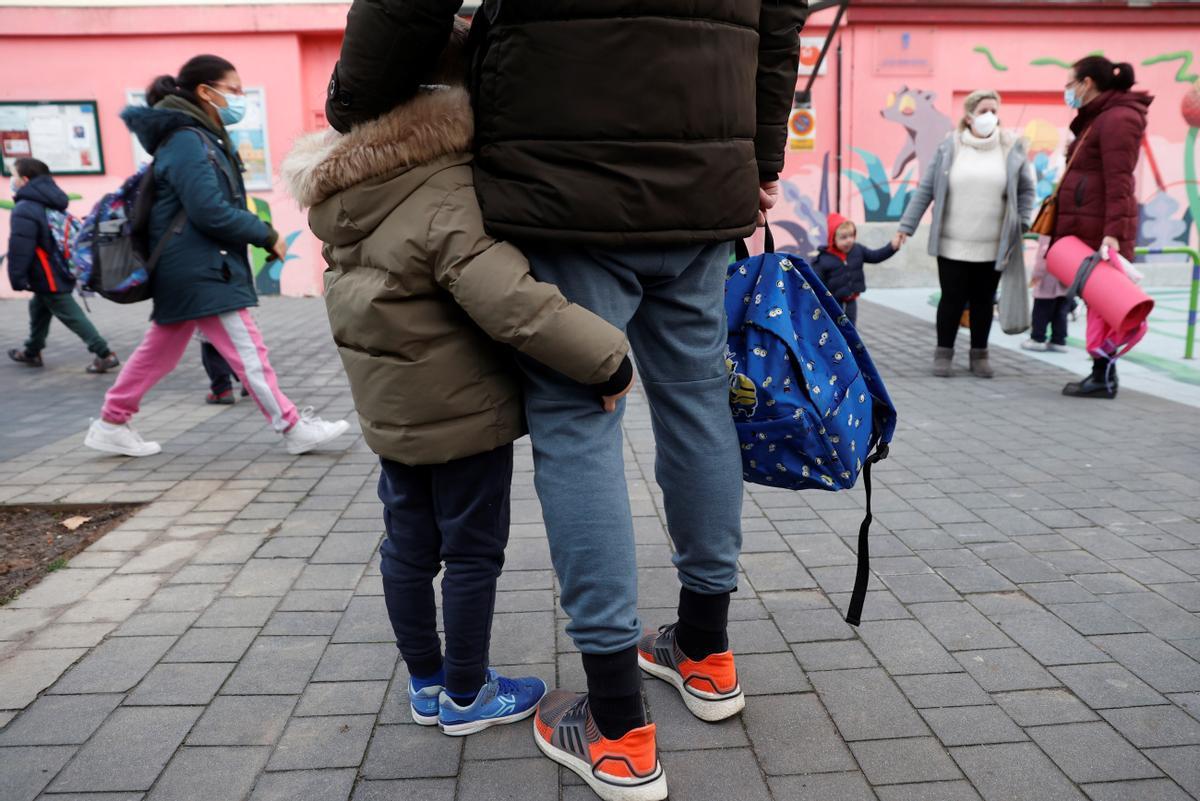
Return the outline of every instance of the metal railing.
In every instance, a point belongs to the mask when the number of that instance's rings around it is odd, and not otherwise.
[[[1192,273],[1185,342],[1185,348],[1184,359],[1195,359],[1196,332],[1200,307],[1200,249],[1183,246],[1172,246],[1170,247],[1139,247],[1135,249],[1135,254],[1139,256],[1152,255],[1182,255],[1188,257],[1192,264]],[[1032,241],[1037,241],[1039,237],[1035,234],[1025,234],[1024,239]]]

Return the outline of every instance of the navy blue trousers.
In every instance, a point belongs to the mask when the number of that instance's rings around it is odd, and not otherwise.
[[[233,382],[236,377],[232,368],[211,343],[204,341],[201,346],[201,353],[202,363],[210,381],[210,390],[215,396],[231,390]]]
[[[444,663],[447,693],[460,696],[474,696],[485,681],[497,581],[503,567],[510,523],[510,490],[513,465],[513,447],[508,445],[492,451],[438,465],[409,466],[383,458],[378,493],[383,504],[386,536],[381,546],[381,566],[386,604],[398,647],[411,675],[423,677],[433,675]],[[445,635],[444,659],[438,634],[433,581],[443,566],[442,607]]]

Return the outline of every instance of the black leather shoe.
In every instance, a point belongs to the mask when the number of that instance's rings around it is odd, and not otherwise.
[[[1094,374],[1088,376],[1081,381],[1069,383],[1063,388],[1062,395],[1073,397],[1084,397],[1114,399],[1117,395],[1118,388],[1115,383],[1107,383],[1104,378],[1097,378]]]

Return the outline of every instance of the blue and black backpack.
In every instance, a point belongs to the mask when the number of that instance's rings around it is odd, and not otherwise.
[[[858,626],[869,576],[868,534],[872,519],[870,465],[886,458],[897,421],[897,411],[855,327],[806,261],[794,255],[775,253],[770,229],[766,229],[766,253],[750,258],[744,243],[738,242],[738,258],[728,269],[725,303],[728,325],[727,365],[730,375],[730,403],[742,450],[744,479],[752,483],[788,489],[818,489],[835,491],[852,488],[862,473],[866,492],[866,514],[859,533],[857,574],[846,621]]]

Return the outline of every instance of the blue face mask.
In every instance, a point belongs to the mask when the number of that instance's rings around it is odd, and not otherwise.
[[[245,118],[247,103],[245,95],[240,95],[220,93],[226,103],[226,107],[218,107],[214,104],[217,109],[220,120],[226,126],[234,126]]]
[[[1071,109],[1078,109],[1082,107],[1082,103],[1081,100],[1076,93],[1074,87],[1067,87],[1064,92],[1064,101]]]

